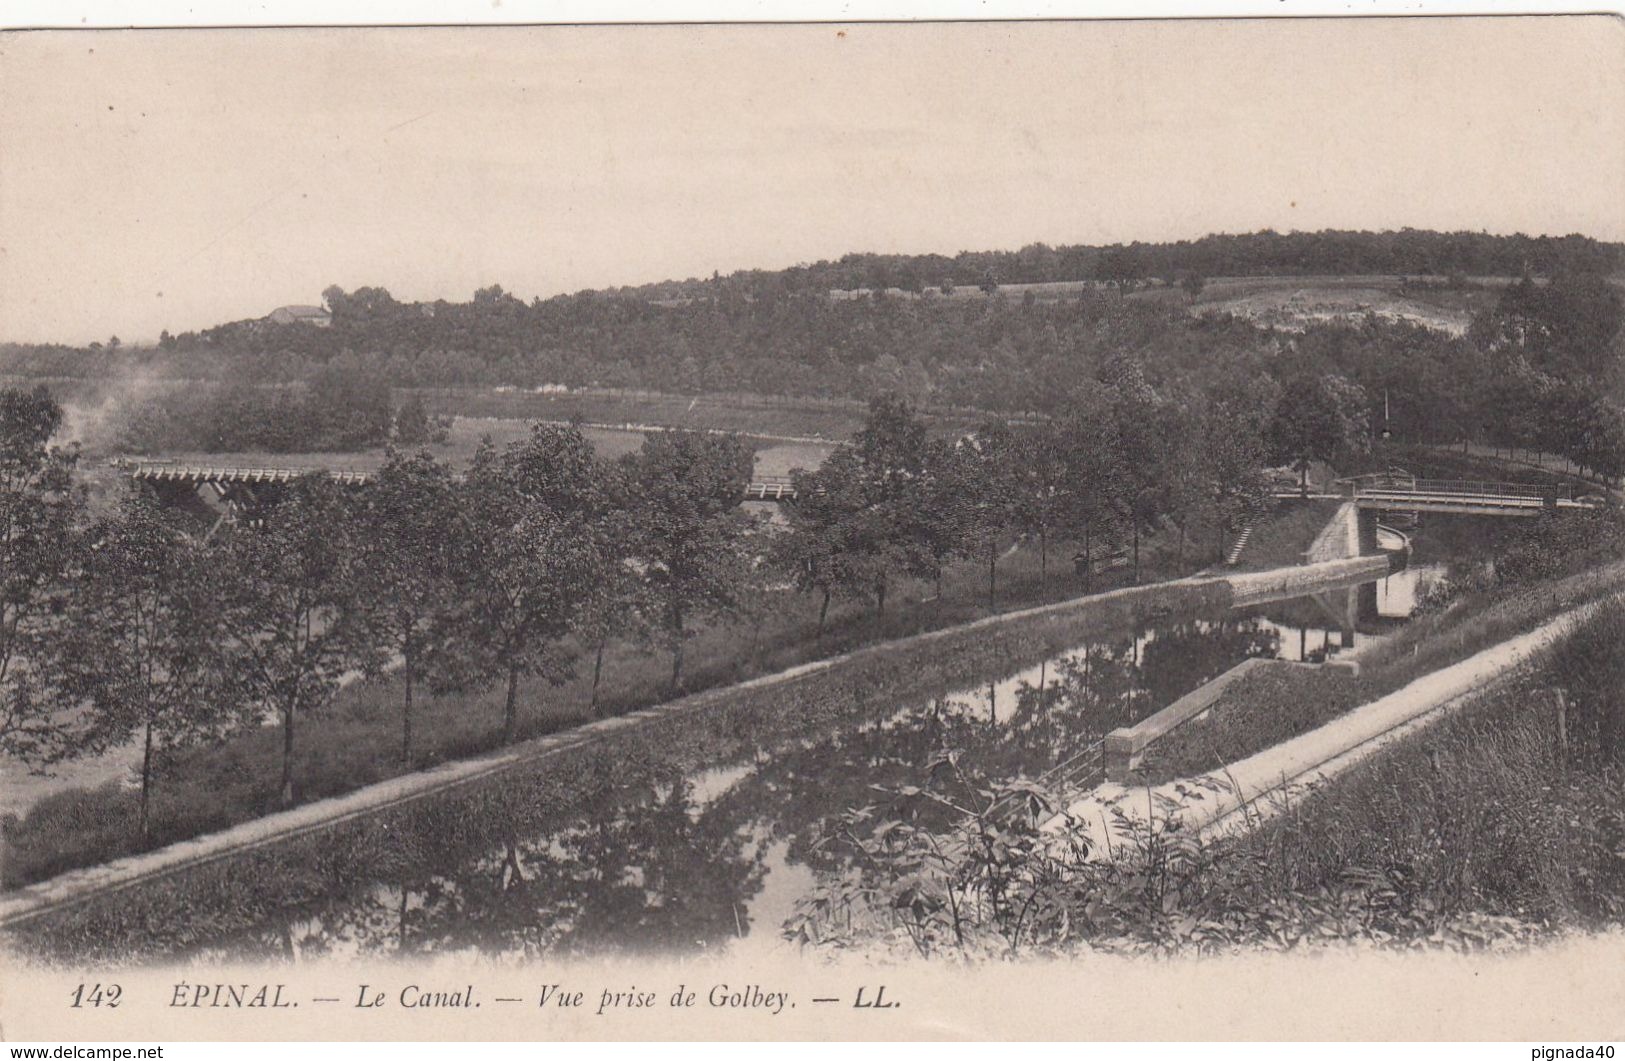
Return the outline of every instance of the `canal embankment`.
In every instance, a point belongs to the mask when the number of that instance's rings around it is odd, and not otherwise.
[[[482,834],[482,809],[496,800],[534,818],[577,803],[576,794],[594,789],[611,764],[658,752],[664,760],[702,765],[750,743],[764,745],[828,727],[837,720],[964,685],[1044,658],[1094,637],[1124,631],[1165,615],[1221,615],[1233,607],[1239,587],[1229,578],[1216,576],[1134,587],[992,617],[851,653],[540,738],[502,751],[410,774],[146,853],[72,871],[10,892],[0,899],[0,925],[54,922],[85,942],[156,932],[173,934],[176,894],[213,894],[245,918],[286,902],[289,883],[310,876],[342,880],[334,865],[374,858],[382,848],[445,843],[450,835],[471,851],[503,840]],[[1246,577],[1240,585],[1248,596],[1301,591],[1317,577],[1338,585],[1357,575],[1347,561]]]
[[[1243,607],[1293,599],[1315,593],[1329,592],[1370,583],[1391,573],[1393,561],[1387,554],[1368,556],[1358,555],[1259,572],[1239,573],[1224,577],[1232,592],[1234,606]]]
[[[1071,803],[1066,814],[1081,822],[1099,851],[1128,850],[1135,834],[1157,818],[1178,817],[1181,828],[1216,836],[1240,828],[1259,815],[1270,815],[1386,748],[1498,688],[1609,602],[1625,596],[1625,562],[1617,562],[1492,602],[1477,613],[1433,616],[1369,652],[1357,671],[1284,665],[1249,666],[1211,697],[1194,695],[1147,734],[1132,751],[1126,780],[1110,781]]]

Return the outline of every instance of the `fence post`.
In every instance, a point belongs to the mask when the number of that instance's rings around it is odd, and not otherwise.
[[[1137,756],[1131,727],[1122,727],[1108,734],[1102,744],[1102,752],[1104,763],[1104,770],[1107,780],[1120,783],[1124,782],[1137,764]]]
[[[1566,754],[1568,747],[1566,719],[1566,695],[1563,689],[1559,688],[1555,690],[1556,708],[1556,725],[1558,742],[1560,751]]]

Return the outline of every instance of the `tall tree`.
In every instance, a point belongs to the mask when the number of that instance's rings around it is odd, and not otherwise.
[[[58,698],[52,669],[42,665],[48,645],[59,634],[76,529],[85,500],[74,478],[77,450],[49,445],[62,421],[62,410],[43,386],[30,393],[13,389],[0,390],[0,750],[32,765],[49,762],[71,751],[78,731]]]
[[[1122,455],[1120,485],[1117,501],[1122,517],[1130,528],[1134,582],[1140,582],[1140,550],[1142,530],[1153,526],[1166,499],[1172,464],[1178,459],[1169,445],[1177,427],[1170,418],[1173,408],[1146,380],[1143,368],[1136,360],[1122,358],[1107,365],[1106,372],[1112,423],[1117,433],[1116,449]]]
[[[217,736],[243,719],[231,697],[218,646],[219,630],[215,614],[215,580],[202,547],[182,533],[148,496],[131,494],[114,515],[98,521],[87,531],[58,655],[66,692],[91,710],[84,751],[102,751],[138,736],[141,744],[139,833],[143,843],[149,835],[149,806],[157,755]]]
[[[350,569],[354,622],[351,629],[362,636],[358,648],[375,674],[398,657],[403,684],[401,761],[411,762],[414,689],[432,673],[457,673],[456,661],[450,658],[462,645],[453,620],[460,589],[456,559],[461,517],[449,469],[426,452],[408,455],[392,451],[376,476],[365,486],[356,515],[355,550]]]
[[[298,719],[323,712],[330,704],[343,674],[355,664],[354,605],[347,565],[353,555],[353,505],[344,490],[323,473],[296,478],[259,527],[243,527],[229,537],[214,565],[220,597],[219,622],[226,641],[227,667],[242,698],[281,718],[283,733],[280,799],[285,806],[295,801],[295,732]]]
[[[944,561],[961,546],[958,501],[940,475],[948,468],[948,447],[929,438],[924,427],[907,404],[893,396],[873,399],[866,423],[850,442],[834,451],[816,472],[797,478],[799,526],[813,538],[805,545],[814,566],[809,569],[810,585],[874,602],[877,617],[883,614],[892,585],[898,577],[939,578]]]
[[[816,637],[823,638],[831,601],[836,598],[866,600],[883,610],[889,585],[899,572],[909,571],[929,578],[960,545],[947,497],[930,496],[922,489],[915,493],[916,504],[943,513],[929,537],[898,524],[891,514],[905,510],[887,503],[880,481],[858,450],[849,444],[833,451],[817,470],[793,473],[797,501],[787,509],[788,528],[773,537],[770,556],[776,567],[790,577],[797,589],[821,596]],[[944,470],[944,454],[933,454],[929,463],[934,472]]]
[[[1038,542],[1040,554],[1040,577],[1047,577],[1048,555],[1052,536],[1065,525],[1068,498],[1066,490],[1066,455],[1061,427],[1051,419],[1016,435],[1014,467],[1018,524],[1023,534]]]
[[[964,554],[984,565],[988,576],[988,609],[997,609],[997,562],[1006,541],[1020,523],[1021,499],[1018,466],[1022,454],[1010,427],[1003,419],[989,418],[972,434],[958,441],[950,450],[942,480],[948,485],[946,493],[957,502],[946,515],[957,529]]]
[[[574,427],[537,425],[529,438],[513,443],[500,455],[488,441],[480,447],[456,492],[467,529],[459,555],[457,577],[464,598],[458,622],[479,665],[466,673],[491,672],[506,678],[503,739],[510,743],[519,737],[517,690],[523,677],[539,677],[556,686],[572,678],[574,657],[567,640],[587,614],[608,562],[604,530],[605,499],[603,469],[587,439]]]
[[[1082,546],[1086,572],[1092,572],[1097,543],[1114,541],[1119,524],[1119,498],[1125,489],[1127,455],[1123,453],[1113,407],[1097,387],[1086,387],[1075,392],[1060,423],[1058,444],[1063,454],[1062,506],[1072,535]]]
[[[420,446],[445,442],[449,432],[449,418],[431,416],[420,394],[411,393],[395,412],[392,436],[394,444],[401,447]]]
[[[1191,524],[1201,515],[1212,510],[1211,465],[1202,428],[1207,419],[1206,403],[1200,395],[1186,394],[1168,401],[1161,410],[1161,502],[1166,516],[1178,530],[1177,563],[1183,566]]]
[[[1333,462],[1340,454],[1364,452],[1369,446],[1369,412],[1367,398],[1362,388],[1342,376],[1298,374],[1285,382],[1269,430],[1269,439],[1274,458],[1291,463],[1300,471],[1300,482],[1306,491],[1308,470],[1312,461]]]
[[[592,648],[594,656],[589,705],[595,716],[601,715],[600,692],[606,650],[612,637],[644,648],[648,643],[658,602],[651,599],[639,567],[635,492],[636,456],[630,453],[617,462],[601,464],[606,504],[599,525],[605,555],[600,575],[593,587],[577,627],[584,643]]]
[[[1268,455],[1265,436],[1278,398],[1278,387],[1267,377],[1231,381],[1217,388],[1196,428],[1201,440],[1202,457],[1211,498],[1213,521],[1217,529],[1219,554],[1224,555],[1228,536],[1259,510],[1269,493],[1263,471]]]
[[[769,558],[775,569],[787,576],[799,592],[819,594],[821,598],[815,637],[822,641],[832,598],[846,588],[850,580],[843,573],[844,546],[842,521],[849,510],[842,500],[831,495],[821,470],[796,469],[791,475],[796,494],[795,502],[786,507],[787,527],[772,534],[769,540]]]
[[[752,454],[738,437],[668,430],[647,436],[636,461],[634,490],[637,500],[637,548],[651,596],[659,601],[672,658],[671,686],[674,693],[681,689],[684,646],[696,618],[723,620],[736,614],[749,587],[754,520],[739,509],[752,469]]]
[[[1504,290],[1495,308],[1475,316],[1469,334],[1490,351],[1521,354],[1537,367],[1567,377],[1605,383],[1620,371],[1615,343],[1625,325],[1625,297],[1603,274],[1588,270],[1563,270],[1541,285],[1527,275]]]

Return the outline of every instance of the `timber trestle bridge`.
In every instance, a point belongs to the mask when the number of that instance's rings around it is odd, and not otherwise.
[[[150,488],[164,504],[190,509],[214,519],[216,528],[222,522],[257,521],[272,509],[292,482],[309,475],[326,475],[341,486],[362,487],[377,473],[370,470],[338,469],[315,466],[261,466],[122,459],[112,462],[133,480]],[[797,497],[792,480],[786,476],[757,476],[745,486],[741,500],[787,504]]]

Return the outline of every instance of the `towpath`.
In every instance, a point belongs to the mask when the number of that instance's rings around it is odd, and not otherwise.
[[[1069,806],[1066,813],[1080,823],[1097,851],[1106,852],[1131,844],[1131,834],[1154,818],[1179,817],[1182,826],[1206,837],[1221,836],[1276,813],[1313,788],[1464,705],[1494,685],[1612,599],[1625,596],[1620,592],[1569,610],[1533,629],[1422,677],[1396,691],[1353,710],[1313,730],[1259,752],[1215,772],[1152,786],[1131,788],[1114,782],[1102,785]],[[1065,820],[1059,815],[1046,826],[1057,832]]]

